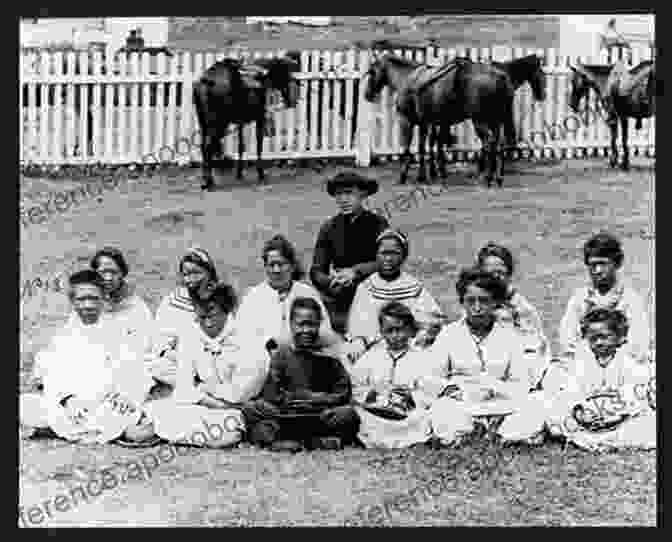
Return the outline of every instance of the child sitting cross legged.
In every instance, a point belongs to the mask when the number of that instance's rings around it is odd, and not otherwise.
[[[357,404],[356,410],[361,422],[358,438],[367,447],[402,448],[427,441],[431,435],[428,407],[431,403],[431,397],[424,386],[428,365],[427,353],[411,346],[410,342],[417,333],[418,325],[410,309],[400,302],[392,301],[382,306],[378,318],[384,342],[367,351],[351,370],[354,388],[353,396]]]
[[[564,436],[567,440],[582,448],[592,450],[626,447],[649,449],[656,449],[655,380],[649,364],[638,361],[627,347],[628,322],[624,313],[611,309],[598,308],[589,312],[581,319],[581,333],[583,340],[578,344],[573,360],[567,360],[563,371],[557,367],[545,384],[546,404],[548,405],[547,426],[551,434]]]
[[[355,440],[359,423],[356,413],[350,404],[352,393],[350,377],[340,361],[335,358],[317,353],[319,330],[324,316],[318,302],[311,298],[297,297],[290,306],[290,327],[293,339],[293,345],[284,345],[274,351],[271,360],[270,371],[261,393],[257,399],[246,404],[243,408],[249,439],[252,443],[263,447],[268,446],[277,451],[298,451],[305,447],[336,449]]]

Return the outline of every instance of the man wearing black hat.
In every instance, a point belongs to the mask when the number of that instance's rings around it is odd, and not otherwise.
[[[334,330],[344,334],[349,309],[354,297],[357,285],[377,270],[376,253],[376,237],[390,226],[385,218],[363,207],[363,200],[378,191],[378,183],[374,180],[365,178],[354,172],[342,172],[327,181],[327,193],[336,199],[340,212],[325,222],[318,233],[310,273],[311,280],[322,296],[325,305],[329,313]]]

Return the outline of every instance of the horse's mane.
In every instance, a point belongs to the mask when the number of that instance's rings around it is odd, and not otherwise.
[[[593,75],[598,76],[608,76],[612,69],[613,69],[613,65],[609,64],[606,65],[602,64],[582,64],[581,67],[586,70]]]

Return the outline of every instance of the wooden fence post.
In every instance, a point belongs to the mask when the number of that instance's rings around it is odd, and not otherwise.
[[[360,61],[359,65],[360,79],[358,98],[358,110],[356,148],[355,158],[357,166],[363,167],[367,167],[371,164],[372,147],[371,132],[375,120],[373,117],[371,104],[364,98],[365,88],[364,81],[362,77],[368,70],[370,61],[370,51],[360,51]]]

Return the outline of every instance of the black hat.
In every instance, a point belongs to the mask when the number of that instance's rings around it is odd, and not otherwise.
[[[329,195],[333,197],[337,189],[343,187],[358,187],[367,192],[367,196],[370,196],[378,191],[378,182],[374,180],[362,176],[355,172],[350,171],[348,172],[343,172],[328,180],[327,185],[327,191]]]

